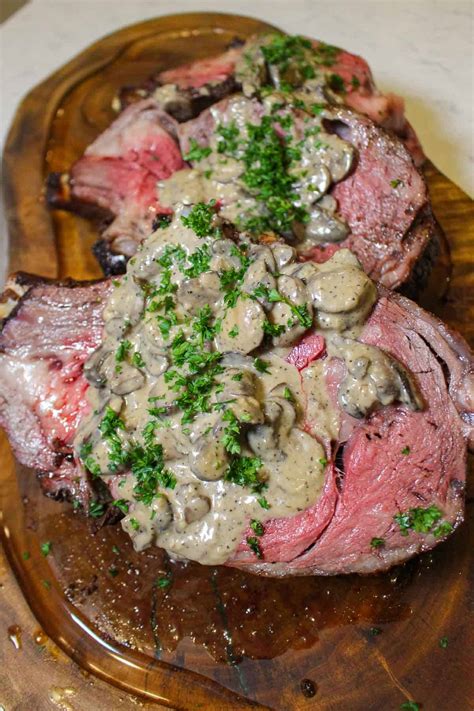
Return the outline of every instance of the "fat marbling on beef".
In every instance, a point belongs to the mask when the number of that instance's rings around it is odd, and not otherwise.
[[[257,562],[243,542],[227,564],[270,576],[377,572],[404,561],[421,551],[431,549],[462,521],[467,443],[473,444],[473,360],[466,342],[445,325],[407,299],[379,287],[379,299],[362,332],[360,341],[383,348],[405,366],[417,383],[426,407],[417,412],[400,405],[385,406],[359,421],[342,412],[339,439],[334,445],[326,471],[324,490],[316,504],[290,518],[267,521],[260,543],[263,558]],[[109,289],[109,281],[85,284],[48,282],[18,274],[16,281],[26,292],[4,322],[0,337],[0,422],[7,433],[16,456],[24,464],[38,471],[45,494],[80,500],[86,509],[91,498],[107,500],[74,458],[71,444],[78,422],[88,409],[85,394],[88,386],[82,371],[84,362],[101,341],[101,314]],[[436,536],[432,530],[405,535],[393,516],[417,507],[427,508],[434,505],[442,511],[446,529]],[[308,335],[288,360],[303,371],[311,361],[325,356],[321,337]],[[344,374],[344,367],[336,360],[328,373],[328,388],[334,391]],[[384,539],[383,547],[371,547],[372,539]],[[312,431],[311,417],[308,411],[306,429]]]

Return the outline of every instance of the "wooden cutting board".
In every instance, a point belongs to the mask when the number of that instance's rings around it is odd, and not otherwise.
[[[466,523],[440,548],[382,577],[266,581],[235,571],[174,566],[172,589],[163,594],[152,585],[157,573],[169,566],[161,553],[134,554],[119,528],[112,527],[92,537],[88,522],[75,515],[69,506],[44,499],[32,473],[14,464],[5,437],[0,438],[1,530],[5,551],[20,586],[4,571],[0,582],[8,592],[8,602],[0,607],[1,639],[13,683],[0,691],[0,702],[8,709],[47,709],[53,702],[62,709],[129,709],[133,702],[122,690],[180,709],[226,709],[255,708],[354,711],[397,709],[408,700],[419,702],[423,711],[472,709],[474,694],[471,670],[472,633],[467,623],[474,524],[471,477]],[[235,36],[244,38],[269,26],[256,20],[231,15],[202,13],[163,17],[125,28],[94,44],[30,92],[18,109],[4,152],[4,187],[10,238],[10,267],[53,277],[91,278],[101,275],[90,249],[97,236],[90,223],[68,213],[49,213],[42,198],[46,173],[65,170],[114,118],[110,101],[122,85],[139,83],[155,71],[220,52]],[[428,163],[425,169],[437,218],[446,232],[451,251],[452,274],[443,259],[421,301],[474,342],[474,214],[471,199]],[[6,630],[18,623],[33,631],[36,624],[25,608],[20,587],[43,630],[53,641],[38,646],[57,645],[86,671],[82,676],[72,664],[63,664],[57,682],[33,640],[17,652]],[[52,688],[73,688],[76,694],[49,701]],[[38,548],[45,539],[53,542],[51,554],[45,559]],[[91,689],[91,673],[122,689],[118,691],[97,681]]]

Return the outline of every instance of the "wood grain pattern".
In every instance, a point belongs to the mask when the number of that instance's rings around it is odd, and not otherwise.
[[[153,578],[168,565],[159,552],[135,555],[121,530],[113,527],[92,538],[88,523],[72,513],[70,507],[45,500],[30,472],[14,465],[4,436],[0,437],[2,534],[7,555],[31,608],[51,638],[84,668],[131,692],[182,709],[262,708],[347,711],[397,709],[407,698],[422,703],[424,711],[471,708],[474,692],[469,666],[473,637],[467,620],[474,523],[471,497],[465,524],[441,547],[391,574],[369,579],[350,577],[328,580],[263,581],[236,571],[173,567],[173,590],[158,599]],[[249,18],[203,13],[159,18],[123,29],[96,43],[32,91],[22,102],[10,132],[4,154],[4,185],[11,244],[10,267],[54,277],[88,278],[101,275],[89,249],[97,234],[88,222],[66,213],[49,214],[41,197],[46,172],[64,170],[112,120],[111,100],[119,85],[138,83],[153,71],[221,51],[236,35],[242,37],[269,26]],[[435,270],[422,302],[474,341],[474,214],[471,200],[428,163],[425,169],[436,214],[445,231],[451,248],[453,268],[445,298],[446,266]],[[88,708],[121,709],[123,692],[111,690],[108,702],[99,681],[95,697],[73,666],[64,665],[63,679],[71,673],[71,684],[79,693],[68,701],[74,709],[82,709],[80,698],[93,699]],[[50,679],[45,660],[25,646],[24,652],[16,652],[15,684],[21,685],[21,675],[38,684],[37,698],[46,698]],[[24,615],[22,596],[9,580],[10,603],[0,610],[0,622],[5,628]],[[117,577],[111,578],[112,544],[121,550]],[[39,543],[52,539],[53,553],[46,559],[39,554]],[[315,696],[303,695],[301,680],[314,680]],[[2,639],[11,659],[13,647],[5,631]],[[450,640],[446,649],[439,647],[440,637]]]

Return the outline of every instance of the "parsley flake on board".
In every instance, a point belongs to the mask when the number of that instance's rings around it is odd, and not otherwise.
[[[45,541],[47,542],[43,542],[40,546],[40,549],[43,556],[46,557],[48,556],[51,550],[52,544],[50,541]]]

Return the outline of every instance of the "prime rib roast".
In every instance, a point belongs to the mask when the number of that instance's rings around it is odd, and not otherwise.
[[[187,165],[182,158],[188,147],[187,137],[201,133],[210,106],[225,105],[226,97],[243,89],[234,69],[245,48],[239,42],[221,55],[158,73],[142,86],[124,89],[115,102],[122,111],[110,127],[93,142],[67,172],[50,174],[47,183],[47,201],[52,208],[68,210],[97,219],[101,236],[94,249],[106,275],[122,273],[129,258],[160,215],[169,213],[169,209],[161,205],[157,183]],[[403,287],[412,295],[423,285],[439,249],[439,228],[432,214],[426,183],[418,167],[423,161],[423,154],[415,133],[405,118],[403,100],[392,94],[385,95],[377,90],[367,63],[362,58],[332,47],[331,70],[341,83],[333,120],[327,128],[351,143],[357,150],[357,160],[351,174],[332,188],[330,194],[336,199],[339,213],[350,227],[350,235],[344,243],[320,250],[320,260],[326,259],[340,246],[349,246],[357,255],[368,274],[389,288]],[[172,87],[172,94],[160,93],[162,88]]]
[[[405,366],[417,383],[426,407],[414,412],[401,405],[383,407],[360,421],[343,416],[338,442],[334,441],[322,496],[315,505],[288,519],[269,520],[261,540],[262,560],[256,561],[243,542],[228,564],[266,575],[365,573],[381,571],[435,545],[462,522],[467,446],[473,443],[473,361],[466,342],[437,319],[406,298],[379,285],[379,298],[362,332],[361,341],[384,349]],[[110,280],[86,283],[68,282],[59,283],[19,274],[12,278],[7,291],[10,312],[0,333],[0,421],[20,462],[38,471],[41,486],[48,496],[78,501],[87,509],[91,501],[111,502],[110,492],[97,486],[75,460],[71,444],[79,421],[87,408],[85,396],[88,384],[83,374],[83,363],[101,342],[103,305],[111,287]],[[408,537],[393,520],[398,512],[434,505],[442,511],[445,530],[435,534],[412,531]],[[369,546],[367,531],[383,531],[384,547],[374,549]],[[303,370],[307,363],[304,347],[293,365]],[[118,518],[111,505],[104,517]],[[324,350],[318,342],[318,357],[324,357]]]

